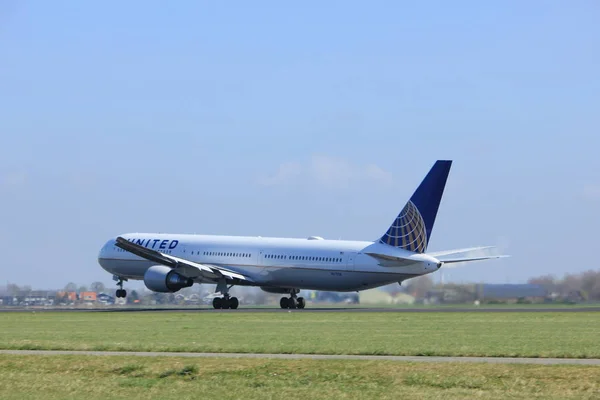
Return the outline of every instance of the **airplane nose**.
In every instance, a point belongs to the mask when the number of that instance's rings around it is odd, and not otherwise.
[[[103,258],[111,247],[114,246],[114,240],[111,239],[104,244],[100,250],[98,256],[99,259]]]

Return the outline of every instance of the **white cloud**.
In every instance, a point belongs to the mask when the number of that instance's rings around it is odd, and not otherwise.
[[[596,184],[586,184],[583,189],[583,197],[589,200],[600,200],[600,185]]]
[[[289,162],[280,165],[277,172],[271,176],[265,177],[259,179],[259,183],[262,185],[267,186],[279,185],[288,183],[298,178],[302,173],[302,167],[299,163],[293,162]]]
[[[357,165],[351,163],[344,159],[321,155],[313,155],[310,159],[304,163],[292,162],[285,163],[280,165],[276,173],[265,178],[260,179],[259,183],[267,186],[305,183],[316,184],[331,187],[347,187],[354,183],[372,183],[380,185],[388,185],[393,182],[391,174],[375,164]]]
[[[16,172],[11,172],[4,175],[1,180],[2,186],[11,187],[16,187],[25,185],[27,180],[27,173],[23,171],[14,171]]]

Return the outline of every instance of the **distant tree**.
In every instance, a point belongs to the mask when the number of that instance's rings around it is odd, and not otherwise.
[[[558,286],[560,293],[564,296],[574,292],[578,292],[582,287],[583,282],[582,275],[574,274],[567,274],[560,282]]]
[[[76,283],[70,282],[65,286],[64,290],[68,292],[75,292],[77,289]]]
[[[590,270],[582,273],[582,289],[588,296],[588,300],[596,301],[600,301],[600,271],[594,271]]]
[[[68,293],[66,291],[62,294],[63,295],[58,298],[57,299],[60,304],[66,304],[69,302]]]
[[[87,286],[83,285],[79,287],[78,292],[80,293],[85,292],[89,291],[88,290]]]
[[[14,284],[8,284],[7,287],[7,293],[11,296],[15,296],[19,293],[21,289],[18,285]]]
[[[556,278],[551,275],[543,275],[545,276],[536,277],[529,279],[527,283],[532,284],[543,286],[542,287],[549,292],[555,292],[557,289],[558,284]]]
[[[132,304],[136,302],[136,300],[139,300],[139,295],[137,291],[136,290],[132,290],[126,299],[128,304]]]
[[[95,281],[97,282],[93,282],[90,287],[91,291],[98,293],[106,291],[105,290],[105,285],[101,282]]]
[[[579,274],[567,274],[561,279],[556,279],[549,275],[532,278],[527,282],[531,284],[539,284],[548,291],[558,295],[559,300],[572,301],[583,301],[587,300],[594,301],[600,301],[600,271],[589,270]]]

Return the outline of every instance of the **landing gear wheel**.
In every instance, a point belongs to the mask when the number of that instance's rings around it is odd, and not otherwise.
[[[222,300],[222,309],[229,309],[230,307],[230,298],[228,297],[223,297]]]
[[[126,294],[126,290],[122,289],[117,289],[116,292],[116,297],[119,298],[125,298],[127,293]]]
[[[298,297],[297,300],[297,308],[300,309],[304,309],[306,304],[305,299],[302,297]]]
[[[294,297],[290,297],[288,300],[288,308],[292,309],[296,309],[297,307],[297,302],[295,298]]]
[[[286,297],[282,297],[280,300],[280,306],[282,309],[286,309],[289,308],[289,299]]]
[[[237,309],[239,305],[239,301],[238,301],[237,297],[231,297],[229,300],[229,308],[232,309]]]
[[[222,307],[223,299],[219,297],[215,297],[214,299],[213,297],[213,308],[216,309],[221,309]]]

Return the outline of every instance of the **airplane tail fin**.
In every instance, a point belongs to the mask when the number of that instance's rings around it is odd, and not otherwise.
[[[387,231],[380,239],[381,243],[423,254],[427,248],[435,220],[452,163],[448,160],[438,160],[433,166]]]

